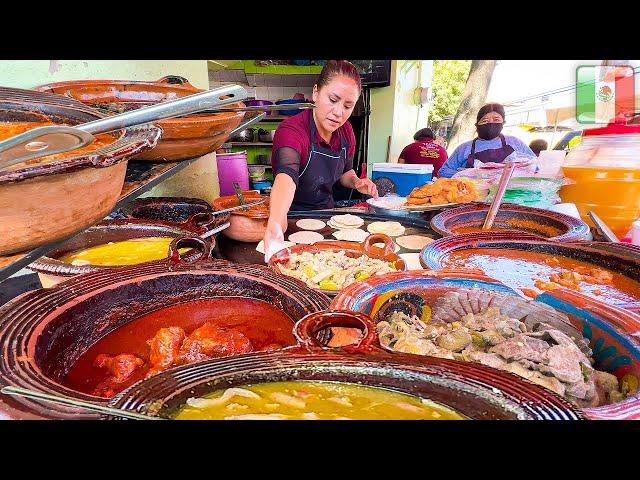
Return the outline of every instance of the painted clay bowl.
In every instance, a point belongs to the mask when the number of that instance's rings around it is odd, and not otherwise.
[[[383,277],[373,277],[345,288],[331,303],[330,310],[348,310],[364,314],[375,322],[383,318],[386,311],[401,310],[408,314],[420,316],[425,305],[430,306],[447,292],[476,287],[498,293],[517,296],[516,292],[489,277],[466,271],[443,270],[430,272],[418,271],[393,273]],[[627,374],[640,379],[640,315],[599,302],[579,293],[567,291],[553,291],[537,296],[534,303],[544,304],[567,316],[572,326],[588,340],[595,362],[594,368],[611,373],[620,379]],[[586,416],[593,419],[640,419],[640,392],[636,391],[634,395],[614,404],[582,409]],[[312,331],[305,332],[308,339],[321,328],[317,327]],[[369,330],[375,329],[369,324]]]
[[[290,330],[294,322],[310,313],[327,308],[329,301],[327,297],[308,288],[299,281],[275,274],[266,266],[235,265],[228,262],[188,258],[180,260],[174,254],[170,260],[77,276],[52,288],[29,292],[3,306],[0,311],[0,383],[106,404],[107,399],[86,393],[78,387],[71,387],[68,375],[82,356],[91,348],[111,335],[126,334],[129,327],[142,318],[157,318],[163,311],[171,313],[176,308],[186,308],[190,305],[214,305],[206,311],[205,318],[199,318],[200,307],[190,310],[190,322],[223,321],[230,315],[216,316],[215,312],[224,310],[226,302],[232,299],[237,303],[244,299],[263,305],[264,312],[251,310],[251,325],[258,329],[261,316],[278,312],[290,319],[288,330],[292,345],[295,341]],[[19,398],[0,395],[0,415],[5,418],[40,418],[63,419],[97,418],[79,409]],[[174,240],[173,248],[176,255],[178,247],[191,247],[209,251],[210,247],[201,239]],[[146,338],[133,335],[129,339],[142,345]],[[242,313],[242,308],[238,308],[234,315]]]
[[[537,235],[550,240],[559,241],[576,241],[590,239],[590,227],[584,222],[567,215],[542,209],[528,207],[507,203],[500,206],[492,230],[507,230]],[[433,217],[431,221],[431,228],[443,236],[456,235],[467,233],[473,233],[481,230],[490,206],[485,203],[474,203],[465,206],[449,209]]]
[[[36,90],[64,95],[109,113],[117,113],[183,97],[204,91],[195,87],[182,77],[168,76],[154,82],[142,81],[100,80],[77,80],[60,82],[38,86]],[[140,160],[167,161],[174,161],[201,156],[214,151],[224,143],[233,129],[237,127],[244,117],[244,112],[221,112],[209,114],[198,114],[162,120],[155,123],[163,129],[163,135],[155,148],[135,157]],[[243,106],[242,102],[227,106],[230,108]]]
[[[291,255],[295,253],[299,254],[304,252],[317,253],[327,250],[337,252],[344,251],[347,256],[355,258],[365,255],[371,258],[393,263],[396,270],[403,271],[407,268],[403,259],[394,252],[394,243],[390,236],[383,234],[372,234],[367,237],[363,243],[346,241],[319,241],[311,245],[299,244],[283,249],[273,255],[269,261],[269,266],[275,271],[282,274],[277,265],[281,263],[287,263]],[[338,291],[318,288],[314,289],[331,296],[336,295]],[[375,243],[384,243],[384,248],[379,248],[374,246]]]
[[[477,269],[468,259],[455,262],[455,268],[450,263],[450,256],[469,253],[475,249],[491,249],[496,255],[509,256],[509,260],[482,261],[484,273],[504,283],[519,289],[527,288],[532,289],[535,285],[534,280],[538,271],[547,268],[543,262],[551,257],[561,257],[586,263],[594,267],[604,268],[614,273],[614,288],[582,284],[582,288],[586,288],[584,293],[604,302],[624,308],[637,308],[640,304],[640,248],[628,245],[597,242],[560,242],[545,240],[532,235],[503,232],[473,233],[442,238],[426,246],[420,254],[420,261],[423,267],[432,269],[449,268]]]
[[[160,137],[161,130],[151,125],[130,128],[114,133],[113,143],[86,154],[74,156],[72,152],[56,160],[15,165],[0,172],[0,256],[32,249],[76,233],[105,217],[114,207],[120,195],[124,182],[128,159],[154,146]],[[40,93],[22,89],[0,88],[0,122],[50,122],[74,125],[88,122],[104,117],[99,112],[71,99],[57,95]]]

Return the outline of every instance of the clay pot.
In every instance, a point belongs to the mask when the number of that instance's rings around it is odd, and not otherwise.
[[[626,293],[636,300],[627,302],[611,297],[600,296],[600,300],[624,308],[637,308],[640,304],[640,285],[637,281],[640,277],[640,247],[602,242],[565,242],[551,241],[532,235],[516,232],[503,232],[470,233],[445,237],[437,240],[426,246],[420,253],[420,262],[423,267],[429,269],[442,269],[448,255],[456,251],[472,250],[478,248],[495,250],[497,254],[501,252],[510,252],[517,256],[518,252],[534,252],[549,255],[577,260],[613,271],[629,278],[638,287]],[[511,266],[507,264],[495,277],[498,281],[502,280],[516,286],[517,279],[509,275]],[[529,285],[520,285],[521,288]]]
[[[237,241],[246,242],[258,242],[263,239],[266,229],[269,216],[269,198],[263,204],[253,208],[238,210],[231,212],[230,222],[230,226],[221,233],[227,237]],[[220,197],[213,201],[213,206],[216,211],[240,205],[238,199],[234,194],[230,196]],[[259,193],[252,191],[247,191],[242,194],[247,204],[262,198]]]
[[[200,213],[194,215],[186,221],[181,223],[175,223],[141,220],[105,220],[69,240],[53,251],[31,263],[28,268],[37,272],[43,287],[48,288],[77,275],[93,272],[98,272],[124,268],[124,266],[106,266],[92,265],[76,266],[63,262],[58,259],[72,252],[112,242],[116,242],[135,238],[199,236],[225,222],[225,218],[215,217],[210,214]],[[214,240],[210,241],[215,245]]]
[[[312,245],[300,244],[281,250],[273,255],[269,261],[269,266],[276,272],[281,273],[277,266],[278,263],[287,263],[291,254],[307,252],[316,253],[328,250],[337,252],[344,251],[347,256],[355,258],[365,255],[372,258],[394,263],[396,270],[403,271],[407,268],[403,259],[394,252],[394,243],[390,236],[383,234],[372,234],[367,237],[363,243],[344,241],[322,241],[316,242]],[[322,289],[317,288],[316,290],[330,296],[336,295],[339,291]],[[374,243],[384,243],[384,248],[375,247]]]
[[[296,280],[276,275],[267,267],[235,265],[225,261],[213,261],[195,257],[178,259],[173,255],[169,260],[80,275],[49,289],[41,289],[27,293],[0,308],[0,383],[106,404],[108,399],[83,393],[66,386],[66,375],[85,352],[103,338],[145,315],[180,304],[210,299],[234,297],[261,300],[267,307],[279,309],[294,322],[309,314],[327,308],[329,301],[327,297],[310,289]],[[98,417],[84,410],[0,394],[0,417],[13,418],[86,419]],[[210,250],[210,245],[199,239],[179,239],[172,244],[174,253],[181,247],[191,247],[201,252]],[[215,314],[207,319],[215,322]],[[261,321],[258,315],[254,322]]]
[[[213,211],[209,203],[204,200],[196,198],[176,197],[149,197],[145,198],[139,198],[122,207],[121,211],[124,216],[134,219],[180,223],[187,221],[193,215],[199,213],[210,213]]]
[[[65,95],[109,113],[113,114],[183,97],[204,91],[195,87],[182,77],[174,76],[166,76],[154,82],[140,81],[105,80],[79,80],[59,82],[38,86],[35,90]],[[162,137],[155,148],[135,157],[140,160],[161,161],[174,161],[202,156],[215,151],[226,141],[231,131],[237,127],[244,117],[244,112],[222,112],[210,114],[197,114],[158,121],[156,124],[163,129]],[[240,102],[225,107],[243,107]]]
[[[156,144],[162,132],[159,128],[149,125],[143,127],[114,132],[114,143],[79,157],[71,155],[46,163],[18,164],[0,172],[0,256],[31,249],[73,234],[105,217],[114,207],[120,195],[124,181],[128,159]],[[26,121],[64,123],[73,125],[91,121],[104,117],[99,112],[69,98],[19,89],[0,88],[0,122]]]
[[[307,329],[305,322],[317,323],[315,317],[332,317],[330,322],[323,321],[323,325],[352,326],[362,322],[359,316],[343,312],[325,312],[302,319],[296,324],[295,331],[302,346],[289,348],[274,352],[248,354],[176,368],[138,383],[112,399],[111,406],[170,419],[185,404],[188,398],[203,396],[215,390],[265,382],[296,381],[326,381],[352,383],[389,389],[430,399],[452,409],[468,419],[583,419],[581,413],[569,403],[552,392],[532,383],[520,380],[513,375],[486,367],[438,358],[388,353],[368,345],[368,336],[354,348],[332,349],[319,347],[311,338],[304,335]]]
[[[498,233],[509,230],[519,233],[526,233],[540,236],[553,241],[570,241],[589,240],[591,235],[589,227],[585,222],[564,214],[547,210],[522,206],[513,204],[501,204],[491,233]],[[431,228],[443,236],[472,233],[481,229],[489,209],[489,205],[485,203],[474,203],[469,205],[449,209],[433,217],[431,221]]]

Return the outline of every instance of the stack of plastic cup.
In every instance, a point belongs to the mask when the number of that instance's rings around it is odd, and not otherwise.
[[[551,206],[548,210],[552,211],[565,214],[573,217],[579,219],[581,218],[578,209],[574,203],[560,203]]]

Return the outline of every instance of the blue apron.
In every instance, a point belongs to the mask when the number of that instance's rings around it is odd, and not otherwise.
[[[348,145],[345,139],[341,135],[341,148],[339,152],[335,152],[328,148],[321,147],[314,144],[316,129],[312,112],[310,118],[310,152],[305,166],[299,177],[299,181],[290,210],[312,210],[333,208],[334,204],[332,189],[333,185],[337,182],[344,172],[346,162]]]

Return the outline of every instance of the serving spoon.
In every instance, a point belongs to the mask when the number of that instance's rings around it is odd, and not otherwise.
[[[516,166],[516,162],[507,162],[505,165],[498,184],[495,196],[490,206],[482,228],[482,230],[490,230],[493,225],[508,184],[512,176]]]
[[[19,396],[32,399],[42,400],[62,405],[75,407],[99,413],[136,420],[166,420],[165,418],[147,415],[127,410],[110,407],[103,405],[62,396],[54,395],[23,388],[19,387],[7,386],[0,391],[4,394]]]

